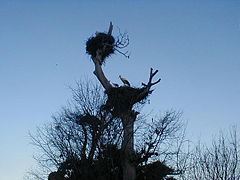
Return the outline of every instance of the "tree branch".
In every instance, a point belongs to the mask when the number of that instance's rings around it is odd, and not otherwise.
[[[108,35],[111,35],[112,34],[113,26],[112,22],[110,22],[109,30],[108,31]]]
[[[110,89],[111,87],[112,89],[112,85],[111,84],[104,74],[104,73],[101,66],[101,62],[103,62],[103,58],[100,51],[101,50],[97,50],[96,55],[96,57],[92,57],[92,59],[95,65],[95,69],[94,73],[98,79],[105,89],[106,90]],[[109,30],[108,31],[108,35],[111,35],[113,28],[112,22],[110,22]]]
[[[138,95],[138,99],[142,99],[145,95],[146,97],[146,94],[150,94],[154,91],[152,90],[150,90],[152,86],[160,82],[161,80],[161,79],[160,77],[157,81],[153,82],[152,83],[153,78],[158,72],[158,70],[157,70],[153,72],[153,68],[151,68],[150,71],[150,75],[149,80],[147,84],[143,83],[141,84],[145,87],[143,87],[144,90]]]
[[[160,82],[161,80],[161,79],[160,77],[157,81],[153,82],[152,81],[153,77],[158,73],[158,70],[157,70],[153,72],[153,68],[151,68],[150,71],[150,75],[149,79],[148,84],[142,83],[142,85],[148,89],[148,92],[150,90],[151,86],[152,86]]]
[[[101,54],[100,56],[98,51],[97,53],[97,57],[92,59],[94,60],[93,61],[95,65],[95,71],[93,72],[96,76],[102,85],[105,89],[106,90],[110,89],[111,87],[112,89],[112,86],[108,79],[105,77],[104,73],[100,64],[101,60]]]

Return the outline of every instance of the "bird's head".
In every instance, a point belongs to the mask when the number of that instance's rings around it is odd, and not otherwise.
[[[121,79],[121,75],[119,75],[120,80]]]

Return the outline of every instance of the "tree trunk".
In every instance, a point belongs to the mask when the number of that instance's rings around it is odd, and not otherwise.
[[[134,122],[136,118],[136,112],[132,111],[124,113],[124,114],[121,118],[124,129],[123,139],[122,146],[123,156],[122,160],[123,176],[123,180],[135,180],[136,176],[136,168],[133,161],[134,159],[135,154],[134,151]]]
[[[134,161],[135,157],[134,144],[134,123],[136,119],[136,117],[138,113],[133,110],[129,110],[127,111],[122,113],[120,117],[123,125],[124,131],[122,144],[121,148],[123,153],[122,163],[123,173],[123,180],[135,180],[136,178],[136,166]],[[102,85],[105,89],[106,90],[113,88],[112,84],[110,82],[105,76],[101,66],[103,62],[104,59],[103,59],[101,51],[104,51],[104,47],[103,49],[98,49],[96,52],[96,56],[91,58],[93,61],[95,65],[95,69],[94,73]],[[153,90],[150,90],[151,87],[156,84],[160,82],[161,79],[157,80],[156,82],[152,82],[153,77],[155,76],[158,71],[157,70],[153,72],[153,70],[151,67],[149,82],[146,84],[142,83],[144,89],[138,97],[137,100],[141,101],[143,98],[150,94]],[[109,28],[108,32],[108,36],[112,34],[113,26],[111,22]],[[90,157],[94,157],[93,156],[93,152],[92,152]],[[112,46],[116,47],[116,43]]]
[[[102,57],[98,55],[97,56],[96,58],[93,58],[93,61],[95,65],[95,69],[94,73],[98,79],[99,81],[106,90],[110,89],[111,87],[112,89],[112,86],[108,80],[105,76],[104,74],[101,66],[100,63],[102,61]]]

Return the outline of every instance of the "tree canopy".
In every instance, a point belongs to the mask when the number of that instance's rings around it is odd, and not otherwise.
[[[79,82],[76,89],[72,88],[73,96],[73,100],[70,106],[64,109],[57,115],[53,116],[53,122],[43,128],[39,128],[36,134],[31,136],[33,144],[42,150],[42,154],[36,158],[41,167],[48,170],[48,180],[64,179],[77,180],[82,179],[87,180],[98,179],[133,180],[152,179],[150,180],[175,179],[170,175],[178,175],[182,174],[185,163],[181,163],[181,158],[185,158],[181,150],[184,140],[184,128],[180,113],[176,111],[168,111],[164,115],[147,120],[135,106],[140,104],[144,105],[146,100],[153,91],[152,87],[160,82],[161,79],[154,80],[159,70],[150,69],[149,79],[147,83],[143,83],[140,88],[131,87],[129,83],[117,87],[113,85],[103,72],[102,66],[110,55],[116,51],[126,55],[119,50],[127,47],[129,41],[128,36],[120,34],[117,39],[112,36],[113,26],[110,22],[108,33],[96,32],[94,36],[89,38],[86,44],[86,52],[90,55],[95,68],[94,74],[102,86],[94,84]],[[34,172],[35,178],[40,176]],[[120,77],[122,81],[126,80]]]

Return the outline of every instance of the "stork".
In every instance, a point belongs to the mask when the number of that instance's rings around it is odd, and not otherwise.
[[[115,83],[113,83],[111,84],[115,86],[113,87],[119,87],[119,85]]]
[[[120,74],[119,77],[120,79],[125,85],[130,86],[130,84],[127,79],[126,79],[122,77],[121,76]]]
[[[99,30],[98,32],[97,30],[95,33],[96,36],[100,34]]]

